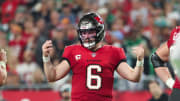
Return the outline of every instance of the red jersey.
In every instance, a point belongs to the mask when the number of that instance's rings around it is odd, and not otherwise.
[[[119,64],[126,59],[126,57],[123,49],[122,48],[118,48],[108,45],[106,45],[94,52],[87,49],[80,45],[70,45],[72,46],[67,46],[65,49],[62,57],[68,61],[71,67],[73,73],[72,80],[72,88],[71,97],[72,101],[111,101],[112,99],[112,93],[113,83],[114,77],[113,79],[114,72]]]
[[[169,50],[173,45],[175,41],[179,36],[180,38],[180,26],[178,26],[172,30],[169,40],[168,39],[167,43]],[[173,87],[173,88],[177,88],[180,89],[180,82],[176,76],[175,81],[175,83]]]

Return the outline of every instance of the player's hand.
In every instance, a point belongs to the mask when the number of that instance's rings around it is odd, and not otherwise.
[[[7,58],[6,51],[4,49],[0,49],[0,61],[2,61],[6,63],[7,62]]]
[[[133,47],[132,50],[133,53],[136,54],[137,58],[137,60],[141,60],[144,59],[144,48],[141,46],[136,46],[138,47]]]
[[[50,54],[53,50],[53,45],[51,40],[47,40],[42,46],[42,48],[43,56],[47,57],[51,55]]]

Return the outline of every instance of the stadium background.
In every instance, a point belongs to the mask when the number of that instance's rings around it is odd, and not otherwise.
[[[79,44],[76,29],[77,23],[82,14],[90,11],[94,11],[100,14],[104,19],[106,26],[106,35],[104,43],[124,48],[127,56],[127,62],[132,66],[134,66],[136,62],[136,58],[130,51],[133,46],[142,45],[145,47],[145,63],[144,67],[145,69],[141,81],[138,83],[133,83],[123,79],[115,73],[114,89],[113,93],[114,97],[114,101],[137,101],[147,101],[151,96],[147,88],[147,82],[150,80],[156,80],[159,82],[162,89],[169,94],[171,92],[159,79],[155,74],[152,66],[150,62],[149,57],[161,43],[168,39],[171,30],[180,23],[180,0],[0,0],[0,48],[5,48],[8,52],[8,62],[7,66],[8,74],[7,82],[4,86],[0,87],[1,91],[0,96],[0,101],[64,101],[63,98],[68,96],[71,89],[71,77],[72,73],[70,73],[62,80],[52,83],[48,83],[44,75],[42,61],[42,55],[41,47],[45,40],[53,40],[54,50],[51,54],[53,64],[56,65],[61,58],[62,53],[65,46],[73,44]]]

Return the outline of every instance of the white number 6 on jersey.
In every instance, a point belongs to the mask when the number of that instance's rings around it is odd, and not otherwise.
[[[88,88],[88,89],[93,90],[99,90],[101,88],[102,84],[100,83],[102,83],[102,79],[101,76],[96,74],[97,75],[93,74],[92,75],[92,70],[96,70],[97,74],[98,73],[102,72],[102,70],[101,66],[97,65],[89,65],[87,68],[87,79],[86,84]],[[96,84],[92,84],[92,80],[96,80]]]

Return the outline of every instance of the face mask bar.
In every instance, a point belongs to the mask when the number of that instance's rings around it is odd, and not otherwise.
[[[96,44],[95,45],[95,41],[88,43],[83,43],[83,46],[89,49],[90,49],[94,48]]]
[[[96,33],[96,29],[94,28],[90,28],[92,29],[81,29],[77,30],[81,33],[79,34],[82,35],[82,33],[87,33],[85,32],[91,33],[95,31]]]
[[[95,27],[94,29],[80,29],[79,32],[81,41],[84,47],[89,48],[87,49],[91,49],[91,48],[95,47],[96,41],[95,43],[96,35],[97,34],[93,35],[93,33],[96,33]],[[83,37],[83,34],[90,34],[88,38]],[[86,40],[88,40],[88,42],[83,42]],[[92,41],[92,39],[93,39],[93,40]]]

